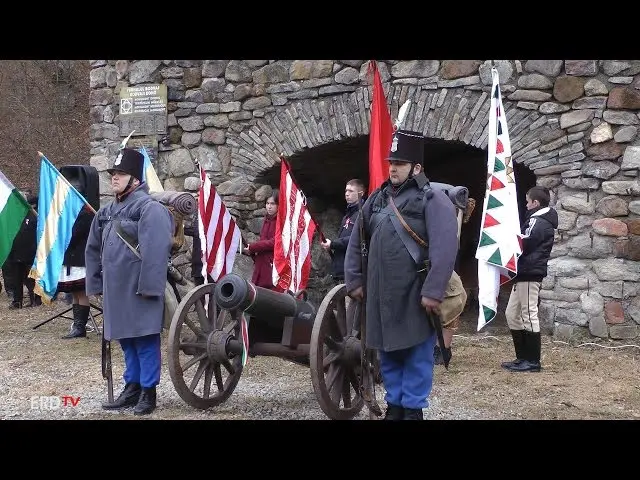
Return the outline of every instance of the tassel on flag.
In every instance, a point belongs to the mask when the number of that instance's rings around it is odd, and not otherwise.
[[[248,331],[248,327],[249,319],[247,318],[247,314],[243,312],[241,315],[241,334],[243,346],[242,361],[242,366],[245,367],[248,357],[249,346]]]
[[[493,81],[488,136],[487,188],[484,200],[480,237],[476,252],[476,259],[478,259],[479,311],[477,331],[479,331],[495,317],[497,313],[500,286],[514,278],[517,273],[517,260],[522,252],[515,175],[512,162],[510,140],[500,92],[498,73],[496,69],[492,68]]]

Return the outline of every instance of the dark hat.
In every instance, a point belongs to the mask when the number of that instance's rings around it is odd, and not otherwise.
[[[424,137],[421,133],[417,132],[403,130],[399,130],[393,133],[389,156],[387,158],[388,162],[393,160],[398,161],[422,164],[424,155]]]
[[[120,171],[130,175],[141,181],[143,180],[144,156],[139,151],[129,148],[125,148],[120,150],[118,155],[115,160],[112,168],[106,170],[112,175],[116,171]]]

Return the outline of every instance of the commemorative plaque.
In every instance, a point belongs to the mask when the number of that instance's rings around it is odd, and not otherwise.
[[[162,135],[167,133],[167,88],[165,84],[146,84],[126,87],[120,91],[120,136],[125,137],[135,130],[132,136],[141,136]]]

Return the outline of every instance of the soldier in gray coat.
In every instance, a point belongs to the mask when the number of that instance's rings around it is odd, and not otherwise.
[[[419,133],[399,130],[393,136],[389,158],[389,179],[367,199],[363,207],[364,224],[369,246],[367,279],[362,277],[359,217],[356,222],[348,244],[345,261],[345,283],[350,296],[358,300],[363,299],[363,286],[366,282],[366,347],[378,350],[387,406],[385,420],[422,419],[432,387],[436,334],[426,313],[437,312],[454,268],[457,251],[457,223],[454,205],[443,191],[430,188],[428,180],[422,171],[424,151],[424,137]],[[418,246],[401,224],[389,203],[391,197],[404,220],[416,234],[428,242],[428,250]],[[428,271],[419,272],[427,259],[431,263]]]
[[[125,367],[123,376],[125,383],[124,389],[116,400],[102,405],[104,409],[118,409],[135,405],[134,414],[142,415],[151,413],[156,407],[156,387],[160,381],[161,361],[161,335],[164,307],[164,295],[173,231],[173,222],[167,209],[149,195],[147,183],[142,183],[144,159],[142,154],[135,150],[126,148],[121,150],[112,168],[107,170],[112,176],[111,185],[116,197],[114,201],[98,210],[92,222],[85,252],[87,295],[103,294],[104,322],[104,339],[109,340],[118,340],[124,352]],[[124,239],[138,250],[139,258],[125,243]]]

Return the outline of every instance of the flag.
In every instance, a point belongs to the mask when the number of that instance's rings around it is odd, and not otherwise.
[[[273,272],[273,284],[283,291],[290,291],[296,293],[305,288],[309,277],[311,265],[311,245],[313,236],[316,229],[316,224],[307,208],[306,199],[295,183],[286,160],[282,159],[279,198],[274,246]]]
[[[373,69],[373,93],[371,107],[371,112],[369,142],[369,195],[384,182],[388,177],[388,162],[386,161],[390,148],[393,131],[393,127],[385,96],[376,62],[372,60],[369,68]]]
[[[502,103],[497,69],[492,68],[492,76],[493,80],[489,120],[488,141],[487,182],[483,208],[480,236],[476,252],[476,259],[478,259],[479,311],[477,331],[479,331],[496,316],[500,286],[514,278],[517,273],[517,261],[522,252],[520,240],[520,227],[515,177],[511,155],[511,148],[506,118]]]
[[[0,266],[3,265],[12,248],[13,242],[20,229],[24,219],[31,208],[23,196],[4,175],[0,170]]]
[[[35,293],[41,296],[44,303],[49,303],[56,291],[65,253],[71,239],[73,226],[81,210],[87,203],[83,196],[72,186],[43,154],[40,168],[38,209],[37,236],[37,246],[35,258],[29,274],[35,281]]]
[[[163,192],[164,190],[163,186],[156,173],[150,158],[146,149],[143,145],[142,147],[137,150],[142,154],[144,158],[143,177],[142,181],[147,183],[150,193]]]
[[[231,271],[238,251],[241,238],[241,231],[219,196],[204,169],[200,166],[200,173],[201,183],[198,201],[198,228],[199,236],[202,247],[202,255],[203,267],[202,274],[206,281],[207,275],[211,275],[214,282]]]

